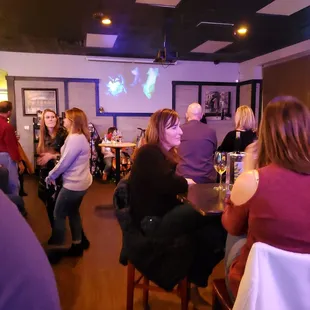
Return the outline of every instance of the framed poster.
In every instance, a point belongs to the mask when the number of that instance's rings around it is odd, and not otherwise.
[[[231,93],[227,91],[206,91],[205,93],[204,104],[205,112],[206,116],[214,116],[223,114],[225,116],[230,116],[230,109]]]
[[[23,88],[22,91],[23,108],[23,112],[25,116],[29,115],[30,116],[36,116],[38,111],[43,111],[46,109],[50,109],[54,111],[58,114],[58,89],[45,89],[27,88]]]

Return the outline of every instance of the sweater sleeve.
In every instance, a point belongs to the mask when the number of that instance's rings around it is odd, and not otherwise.
[[[48,177],[53,180],[57,179],[57,178],[67,170],[77,158],[80,152],[80,135],[69,135],[66,140],[62,150],[61,157],[58,163],[49,173]]]
[[[10,125],[8,126],[7,126],[4,132],[4,141],[7,147],[7,150],[10,156],[13,161],[18,162],[21,160],[21,157],[19,153],[18,146],[18,142],[15,133],[14,128]]]
[[[236,236],[239,236],[247,233],[248,227],[248,209],[245,205],[237,206],[233,205],[233,203],[229,200],[227,200],[226,203],[225,209],[222,215],[222,222],[223,226],[229,234]]]
[[[154,145],[144,145],[138,152],[132,168],[131,176],[131,180],[135,182],[136,181],[140,183],[148,184],[154,188],[159,195],[163,195],[167,194],[172,195],[176,195],[180,193],[185,193],[189,187],[185,178],[177,175],[169,162],[158,146]]]

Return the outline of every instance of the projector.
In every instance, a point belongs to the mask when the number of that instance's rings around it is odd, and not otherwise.
[[[176,52],[172,52],[168,55],[167,56],[166,48],[162,49],[159,49],[155,58],[153,62],[153,63],[162,64],[175,64],[177,60],[178,53]]]

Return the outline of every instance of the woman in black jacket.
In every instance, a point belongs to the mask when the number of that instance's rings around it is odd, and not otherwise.
[[[220,223],[220,219],[203,217],[189,205],[180,203],[176,195],[186,192],[189,185],[194,184],[193,180],[176,175],[175,170],[178,159],[176,148],[180,143],[182,131],[179,125],[179,118],[177,113],[170,109],[164,109],[156,112],[152,115],[146,132],[146,143],[135,153],[132,169],[128,179],[130,214],[130,221],[125,224],[124,220],[120,220],[123,231],[124,248],[128,259],[152,281],[167,290],[171,290],[180,280],[187,276],[189,280],[199,286],[207,286],[208,278],[213,268],[223,257],[223,251],[225,240],[225,232]]]
[[[257,139],[256,128],[256,123],[255,118],[253,112],[251,108],[245,105],[239,107],[236,111],[235,116],[235,130],[228,132],[224,139],[222,143],[218,148],[218,151],[223,152],[234,152],[238,151],[240,152],[244,152],[246,147]]]
[[[54,210],[56,197],[61,187],[61,181],[60,179],[56,181],[57,189],[53,186],[47,186],[44,179],[47,177],[49,172],[53,169],[60,155],[60,150],[67,136],[67,130],[61,126],[57,114],[53,110],[47,109],[43,111],[40,126],[39,142],[37,152],[39,156],[38,163],[40,167],[39,174],[39,181],[38,196],[44,203],[46,207],[48,216],[50,223],[52,229],[54,221]]]

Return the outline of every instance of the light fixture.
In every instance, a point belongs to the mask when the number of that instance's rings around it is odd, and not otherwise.
[[[112,24],[112,21],[108,16],[101,12],[97,12],[93,14],[93,18],[99,20],[100,20],[100,21],[103,25],[107,25],[107,26]]]
[[[247,34],[248,30],[247,27],[243,26],[242,26],[238,28],[236,32],[238,33],[236,34],[242,35],[242,36]]]
[[[164,64],[165,66],[176,65],[177,65],[177,61],[173,62],[166,62],[164,63],[160,62],[156,62],[152,59],[141,59],[127,58],[107,57],[90,56],[86,56],[86,60],[92,62],[103,62],[122,63],[142,64],[147,64],[160,65]]]
[[[112,23],[111,19],[107,17],[104,17],[101,19],[101,23],[105,25],[110,25]]]

